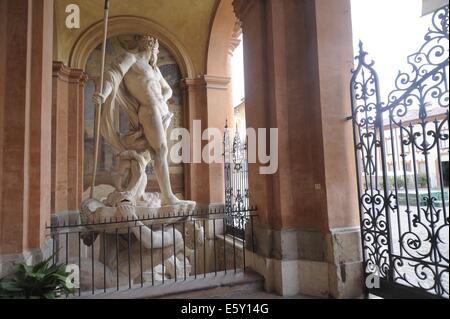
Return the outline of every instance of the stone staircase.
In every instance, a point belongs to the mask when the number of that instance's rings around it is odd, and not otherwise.
[[[131,289],[119,291],[99,292],[94,295],[85,295],[74,298],[89,299],[202,299],[206,298],[211,299],[223,299],[234,298],[239,295],[245,298],[253,295],[264,294],[264,278],[256,273],[249,271],[243,272],[242,270],[235,273],[234,271],[220,272],[216,275],[213,273],[205,276],[199,274],[196,279],[191,277],[186,280],[179,280],[175,282],[172,280],[166,280],[164,285],[146,286],[142,288],[140,286]]]
[[[163,296],[160,298],[181,299],[227,299],[231,296],[250,296],[255,294],[264,293],[264,278],[256,273],[249,271],[245,273],[241,272],[236,274],[232,271],[226,274],[222,273],[215,279],[204,279],[204,283],[197,280],[195,284],[199,287],[194,287],[190,291],[180,292],[174,294]]]

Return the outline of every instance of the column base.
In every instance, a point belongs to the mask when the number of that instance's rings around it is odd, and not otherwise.
[[[322,298],[359,298],[363,296],[363,270],[360,243],[360,228],[333,229],[330,233],[325,234],[315,231],[293,230],[272,230],[256,225],[254,227],[255,235],[254,240],[255,246],[254,253],[251,247],[247,247],[246,252],[247,266],[265,277],[265,288],[267,292],[274,293],[284,296],[293,296],[301,294]],[[252,243],[251,239],[247,238],[247,243]]]

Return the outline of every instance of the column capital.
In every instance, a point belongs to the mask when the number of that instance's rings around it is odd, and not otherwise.
[[[209,75],[204,75],[194,79],[186,78],[181,81],[181,88],[184,90],[189,90],[202,89],[206,88],[208,89],[227,90],[231,81],[230,77],[217,76]]]
[[[204,77],[202,76],[197,77],[199,78],[187,78],[183,79],[180,81],[181,89],[184,91],[189,91],[201,89],[206,87],[206,83]]]
[[[83,85],[88,79],[87,73],[80,69],[70,69],[70,82],[74,82]]]
[[[70,68],[66,66],[63,62],[57,61],[53,61],[53,77],[57,77],[64,80],[68,81],[71,72]]]
[[[83,84],[87,81],[88,77],[86,73],[83,70],[79,69],[74,69],[67,66],[62,62],[58,61],[53,61],[53,77],[57,77],[62,80],[66,82]]]
[[[227,90],[230,83],[231,83],[231,79],[230,77],[216,76],[208,75],[204,75],[203,77],[207,88],[210,89]]]

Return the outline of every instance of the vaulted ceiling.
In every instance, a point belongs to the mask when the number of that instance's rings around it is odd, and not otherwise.
[[[219,0],[126,0],[110,0],[110,16],[134,16],[147,19],[159,25],[177,38],[187,51],[198,75],[205,73],[207,52],[211,27]],[[68,64],[71,52],[78,38],[90,27],[103,19],[103,12],[104,0],[55,0],[54,15],[55,19],[54,50],[54,59]],[[68,29],[65,23],[67,15],[66,8],[70,4],[77,4],[80,8],[80,29]]]

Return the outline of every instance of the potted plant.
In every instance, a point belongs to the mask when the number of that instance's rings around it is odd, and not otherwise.
[[[63,295],[67,295],[73,293],[73,289],[68,279],[69,274],[66,271],[66,265],[62,264],[52,264],[53,255],[47,259],[33,266],[26,265],[24,262],[17,265],[17,269],[10,275],[0,280],[0,298],[14,298],[37,299],[55,299]]]

